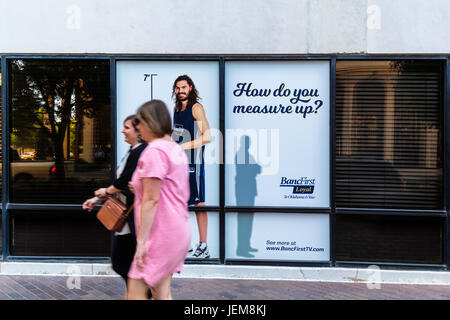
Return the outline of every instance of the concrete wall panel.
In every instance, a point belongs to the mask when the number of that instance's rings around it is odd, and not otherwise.
[[[0,5],[4,18],[0,23],[0,53],[113,53],[206,54],[231,53],[306,53],[306,0],[280,0],[276,1],[242,0],[180,0],[160,1],[156,0],[106,1],[75,0],[71,1],[49,0],[35,1],[18,0],[14,1],[2,1]]]
[[[420,0],[368,0],[368,10],[372,12],[368,14],[369,24],[367,30],[367,53],[380,54],[429,54],[450,53],[450,1],[446,0],[430,0],[426,1]],[[379,19],[379,23],[375,22]]]
[[[0,23],[0,53],[66,54],[70,53],[151,54],[356,54],[445,54],[450,52],[450,0],[280,0],[274,1],[262,0],[170,0],[166,1],[152,0],[107,1],[93,0],[42,0],[38,1],[22,0],[0,1],[2,16]]]
[[[308,38],[308,47],[309,53],[364,53],[366,46],[365,36],[366,0],[310,0],[308,4],[309,8],[309,20],[307,36]]]

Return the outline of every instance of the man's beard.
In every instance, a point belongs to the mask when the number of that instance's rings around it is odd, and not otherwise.
[[[182,97],[181,99],[179,94],[178,96],[177,94],[176,99],[177,97],[177,102],[181,102],[185,101],[189,99],[189,95],[184,95],[183,99]]]

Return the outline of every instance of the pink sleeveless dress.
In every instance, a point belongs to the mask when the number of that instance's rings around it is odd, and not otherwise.
[[[128,276],[133,279],[143,279],[148,286],[155,287],[165,276],[181,271],[190,246],[191,231],[188,216],[187,204],[190,191],[187,158],[184,151],[176,142],[159,139],[150,143],[142,153],[139,159],[137,167],[133,175],[132,180],[135,190],[135,200],[134,205],[136,234],[139,234],[141,218],[141,211],[143,192],[142,178],[157,178],[162,180],[159,203],[149,236],[146,241],[148,251],[144,261],[144,265],[142,269],[137,268],[135,259],[133,261]]]

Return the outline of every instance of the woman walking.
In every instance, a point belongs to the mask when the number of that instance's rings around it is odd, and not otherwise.
[[[124,141],[131,145],[129,150],[122,160],[117,169],[116,173],[117,179],[109,186],[105,188],[101,188],[95,191],[95,197],[86,200],[83,204],[83,208],[91,211],[96,204],[107,198],[108,195],[121,194],[126,197],[126,206],[129,208],[134,203],[134,195],[129,189],[128,184],[131,179],[132,175],[136,168],[140,155],[147,145],[143,143],[136,128],[136,115],[131,115],[124,120],[122,133],[124,134]],[[134,225],[134,215],[132,211],[128,217],[127,222],[121,231],[113,234],[111,245],[111,255],[112,269],[116,272],[127,282],[129,269],[135,253],[136,245],[136,235]]]
[[[137,168],[132,177],[132,184],[135,194],[135,223],[137,235],[137,244],[136,253],[128,275],[128,299],[146,299],[146,291],[150,286],[154,299],[172,299],[171,290],[171,281],[173,273],[181,271],[189,248],[191,233],[188,217],[187,203],[189,199],[189,188],[188,161],[184,151],[179,145],[171,140],[172,128],[170,115],[164,102],[157,100],[153,100],[141,105],[136,114],[138,121],[137,127],[144,140],[148,141],[148,146],[141,155]]]

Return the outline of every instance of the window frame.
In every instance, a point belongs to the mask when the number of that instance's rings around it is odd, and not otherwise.
[[[409,267],[423,269],[435,268],[441,270],[450,269],[450,260],[448,246],[448,236],[450,232],[449,213],[450,194],[448,194],[448,184],[450,180],[450,163],[446,163],[450,156],[450,63],[449,56],[443,55],[381,55],[377,56],[365,55],[343,55],[339,54],[313,55],[136,55],[97,55],[93,54],[81,55],[12,55],[4,54],[0,56],[2,69],[2,109],[3,147],[9,148],[10,144],[9,137],[10,122],[9,105],[9,61],[16,59],[98,59],[110,60],[111,124],[111,168],[115,168],[117,142],[115,137],[117,108],[116,103],[116,62],[123,60],[162,60],[185,61],[207,61],[214,60],[219,62],[220,91],[220,110],[219,115],[220,131],[225,133],[225,89],[224,85],[226,61],[272,61],[295,60],[303,61],[314,60],[326,60],[330,62],[330,208],[319,208],[229,207],[225,206],[224,192],[225,170],[224,164],[220,164],[220,198],[218,207],[190,208],[191,211],[205,210],[219,212],[219,225],[220,257],[218,261],[208,262],[193,261],[197,264],[208,263],[231,265],[237,264],[242,265],[322,266],[328,267],[367,265],[363,262],[347,262],[343,263],[336,261],[335,252],[335,220],[337,214],[357,215],[361,214],[378,215],[391,215],[437,217],[443,218],[444,263],[440,265],[419,265],[386,263],[377,263],[377,265],[385,265],[397,267]],[[443,123],[441,140],[443,153],[443,210],[414,210],[364,209],[336,208],[336,170],[335,166],[336,158],[335,149],[336,135],[335,116],[336,102],[336,62],[340,60],[440,60],[444,63],[443,78]],[[329,214],[330,224],[330,261],[326,263],[318,263],[279,261],[234,261],[225,259],[225,216],[227,212],[251,212],[268,212],[325,213]],[[9,220],[10,210],[31,211],[54,211],[63,209],[70,211],[81,211],[81,205],[60,205],[48,204],[42,205],[9,203],[9,157],[7,153],[3,157],[3,166],[4,170],[2,178],[3,185],[2,210],[2,260],[37,259],[41,260],[52,259],[74,259],[74,257],[18,257],[10,256],[9,251],[10,231]],[[77,257],[76,260],[94,260],[91,258]],[[110,177],[114,176],[113,169]]]

